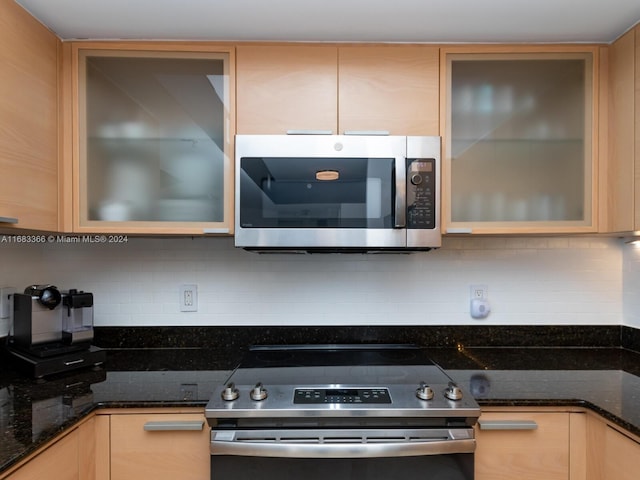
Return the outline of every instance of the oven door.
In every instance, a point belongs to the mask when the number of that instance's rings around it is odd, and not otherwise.
[[[238,135],[236,139],[236,221],[235,246],[248,248],[329,247],[406,247],[406,137],[391,136],[387,137]]]
[[[341,429],[281,430],[213,431],[211,446],[211,479],[226,478],[261,478],[267,480],[290,480],[303,478],[307,480],[325,480],[328,476],[333,480],[387,480],[399,478],[411,478],[453,480],[473,480],[475,440],[472,428],[456,429],[388,429],[377,430]]]

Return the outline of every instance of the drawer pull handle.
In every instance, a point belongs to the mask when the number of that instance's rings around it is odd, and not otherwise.
[[[0,223],[18,224],[18,218],[10,217],[4,217],[0,216]]]
[[[201,431],[204,426],[204,421],[152,421],[145,423],[144,428],[145,431]]]
[[[332,135],[333,132],[331,130],[313,129],[291,129],[286,131],[286,135]]]
[[[466,227],[452,227],[446,229],[446,233],[449,234],[472,234],[473,232],[472,228]]]
[[[76,360],[63,362],[65,366],[77,365],[82,363],[86,360],[84,359],[80,359]]]
[[[384,130],[345,130],[343,135],[361,136],[365,135],[378,136],[389,136],[391,132]]]
[[[534,430],[538,428],[537,422],[530,420],[497,420],[493,421],[487,420],[479,420],[478,422],[481,430]]]

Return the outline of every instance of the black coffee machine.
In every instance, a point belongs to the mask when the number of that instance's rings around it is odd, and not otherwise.
[[[7,350],[17,363],[35,377],[40,378],[44,376],[90,366],[99,366],[106,360],[106,352],[92,345],[93,337],[93,294],[73,289],[63,293],[53,284],[27,286],[23,294],[13,294],[11,308],[12,318]]]

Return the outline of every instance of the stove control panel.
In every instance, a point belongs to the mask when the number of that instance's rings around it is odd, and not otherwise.
[[[388,404],[392,403],[388,390],[385,388],[324,388],[316,389],[312,388],[308,389],[295,389],[294,398],[294,404]]]

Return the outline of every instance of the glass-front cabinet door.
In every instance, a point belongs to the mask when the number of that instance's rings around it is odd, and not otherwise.
[[[445,51],[443,56],[444,88],[444,176],[445,180],[443,205],[446,233],[528,233],[583,232],[596,231],[595,212],[594,98],[596,93],[594,69],[596,49],[575,52],[477,53]]]
[[[233,136],[231,62],[232,51],[163,51],[92,48],[80,47],[78,51],[78,107],[77,112],[78,160],[75,164],[77,201],[74,227],[77,231],[135,233],[232,233],[233,192],[232,183]]]

